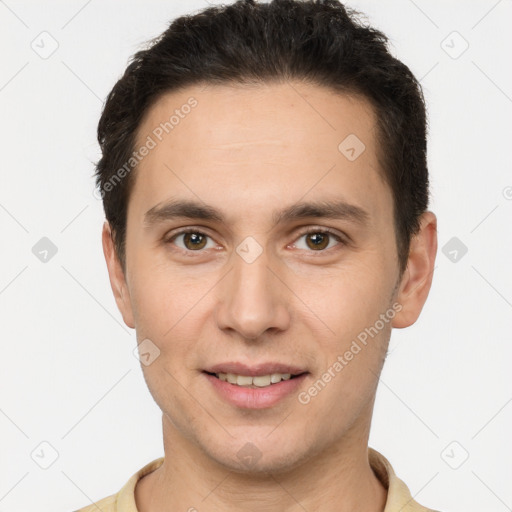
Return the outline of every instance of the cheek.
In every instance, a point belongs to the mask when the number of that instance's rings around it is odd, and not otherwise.
[[[171,383],[173,379],[167,375],[155,376],[164,371],[163,367],[182,382],[188,378],[187,371],[196,369],[197,363],[197,351],[198,341],[204,338],[203,332],[212,326],[212,292],[218,280],[215,275],[193,275],[191,270],[179,272],[168,265],[160,265],[156,266],[146,265],[137,274],[137,279],[131,283],[131,297],[138,343],[148,338],[157,346],[160,352],[156,364],[143,368],[150,378],[156,378],[156,385],[164,381]]]
[[[379,319],[379,315],[387,310],[392,289],[393,277],[392,273],[386,270],[384,263],[376,253],[362,255],[343,266],[323,272],[316,272],[314,279],[298,279],[294,286],[298,295],[308,307],[305,311],[305,318],[310,318],[309,327],[317,333],[323,332],[323,337],[333,349],[340,349],[366,327],[374,324]]]
[[[148,365],[141,365],[145,380],[153,397],[162,410],[174,410],[173,419],[183,427],[190,420],[183,417],[180,412],[185,408],[182,402],[188,400],[188,394],[183,392],[183,386],[188,387],[197,356],[194,350],[204,321],[201,298],[211,286],[204,280],[183,277],[168,267],[146,265],[139,268],[136,279],[131,282],[131,293],[138,343],[148,339],[155,344],[159,351],[158,356]],[[186,405],[192,407],[193,403]]]
[[[322,363],[317,374],[302,399],[310,402],[304,410],[310,410],[314,416],[328,410],[331,421],[321,427],[327,437],[331,435],[336,436],[337,425],[350,423],[356,419],[364,407],[370,407],[388,344],[394,310],[389,315],[388,288],[379,289],[377,283],[365,286],[360,282],[341,281],[337,281],[338,287],[322,297],[323,309],[319,308],[323,321],[335,332],[316,338],[318,349],[322,354]],[[382,314],[388,315],[382,320]]]
[[[192,276],[191,272],[185,273],[172,268],[167,264],[155,264],[148,257],[146,261],[134,260],[134,278],[130,283],[130,292],[137,330],[149,328],[160,337],[186,323],[182,322],[199,302],[206,289],[210,288],[208,280]]]
[[[391,321],[396,311],[390,309],[390,299],[395,276],[394,271],[380,252],[376,251],[364,254],[355,262],[332,275],[329,286],[323,294],[317,294],[317,308],[325,322],[336,333],[317,341],[322,344],[322,351],[327,355],[326,364],[319,381],[314,386],[320,390],[325,383],[325,391],[318,392],[318,399],[315,407],[328,407],[333,415],[345,417],[354,414],[368,403],[372,398],[391,331]]]

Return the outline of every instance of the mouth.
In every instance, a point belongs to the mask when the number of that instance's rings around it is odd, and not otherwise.
[[[282,401],[298,393],[299,389],[304,386],[310,372],[282,365],[264,365],[257,367],[249,367],[238,364],[230,364],[201,371],[214,392],[220,399],[239,409],[251,409],[255,410],[268,409],[278,405]]]
[[[220,380],[221,381],[241,387],[256,389],[269,387],[281,383],[279,382],[295,379],[309,372],[302,372],[293,374],[291,373],[281,373],[277,372],[259,375],[247,375],[231,373],[213,372],[203,371],[207,374]]]

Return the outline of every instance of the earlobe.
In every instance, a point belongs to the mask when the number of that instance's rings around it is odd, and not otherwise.
[[[126,325],[131,328],[135,328],[132,309],[129,292],[122,267],[115,250],[111,229],[108,221],[105,220],[102,231],[102,241],[103,251],[107,266],[111,287],[116,303]]]
[[[431,286],[437,249],[437,219],[434,213],[427,211],[420,217],[420,228],[418,232],[411,240],[408,262],[402,278],[396,300],[403,307],[393,320],[392,324],[393,328],[403,328],[412,325],[419,316],[428,296]]]

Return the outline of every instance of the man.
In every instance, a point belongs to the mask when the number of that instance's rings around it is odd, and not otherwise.
[[[136,331],[144,378],[162,413],[165,457],[152,461],[131,477],[121,491],[81,510],[111,512],[231,511],[414,512],[430,510],[417,503],[384,456],[367,446],[377,385],[393,327],[402,329],[416,322],[429,292],[437,247],[436,216],[428,210],[428,174],[426,164],[425,110],[420,87],[407,67],[387,53],[385,35],[364,26],[336,0],[317,2],[275,0],[269,4],[241,1],[179,18],[148,49],[138,52],[108,97],[97,132],[103,155],[97,166],[97,180],[106,213],[103,246],[113,293],[125,323]]]

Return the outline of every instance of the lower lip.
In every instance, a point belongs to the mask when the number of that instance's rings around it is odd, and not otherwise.
[[[260,388],[251,388],[239,386],[222,380],[205,372],[204,374],[214,388],[222,398],[236,407],[248,409],[260,409],[269,408],[275,405],[285,397],[297,391],[307,375],[306,373],[288,380],[283,380],[275,384]]]

